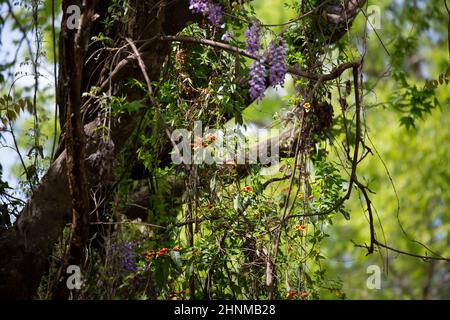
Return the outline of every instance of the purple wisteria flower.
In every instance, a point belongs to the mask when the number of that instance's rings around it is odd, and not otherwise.
[[[189,10],[190,9],[192,13],[202,13],[203,15],[207,15],[208,19],[213,26],[219,27],[221,26],[221,22],[223,15],[223,10],[221,6],[208,0],[190,0]]]
[[[278,40],[278,45],[276,41],[272,41],[269,45],[268,51],[269,59],[269,79],[270,83],[274,88],[278,85],[283,85],[287,71],[286,62],[286,41],[282,38]]]
[[[257,53],[260,47],[260,31],[258,22],[255,21],[250,28],[245,31],[245,50],[252,54],[253,54]]]
[[[189,8],[192,12],[193,13],[204,13],[207,11],[209,2],[208,0],[190,0],[190,4]]]
[[[218,27],[220,27],[222,18],[223,16],[222,7],[218,4],[214,3],[210,3],[209,7],[208,8],[208,18],[212,25]]]
[[[130,242],[123,242],[117,245],[113,245],[113,248],[118,255],[118,259],[119,265],[122,271],[129,272],[134,272],[138,269],[133,259],[136,255],[136,254],[133,249],[133,244]]]
[[[225,42],[227,42],[231,40],[231,36],[230,32],[227,31],[227,32],[222,35],[221,40]]]
[[[250,71],[249,90],[251,100],[263,99],[266,87],[265,86],[265,81],[266,71],[265,64],[266,60],[264,56],[261,59],[254,62],[250,67]]]

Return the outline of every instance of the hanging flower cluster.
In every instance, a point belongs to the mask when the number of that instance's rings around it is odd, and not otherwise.
[[[208,14],[208,18],[212,25],[218,27],[220,27],[222,18],[223,16],[222,8],[219,4],[213,3],[211,3],[209,7]]]
[[[249,86],[250,96],[252,100],[262,99],[266,88],[265,83],[266,70],[265,65],[267,58],[269,63],[269,81],[271,86],[283,85],[287,71],[286,62],[286,43],[284,39],[280,37],[280,38],[271,42],[269,46],[268,51],[263,57],[253,63],[250,68],[250,75]],[[257,55],[260,49],[260,27],[258,22],[254,21],[250,27],[245,33],[245,50],[251,54]]]
[[[265,64],[266,60],[265,57],[261,57],[261,59],[256,61],[251,65],[250,70],[249,90],[250,96],[252,100],[262,99],[264,97],[266,88],[265,83],[266,71]]]
[[[269,81],[271,86],[283,85],[287,71],[286,62],[286,43],[284,39],[280,38],[271,42],[268,49],[268,53],[264,54],[260,59],[255,61],[250,67],[249,91],[251,100],[258,100],[263,98],[265,94],[266,63],[268,59],[269,67]],[[207,16],[212,25],[219,27],[223,16],[222,8],[219,4],[215,3],[210,0],[190,0],[190,4],[189,9],[194,13],[201,13]],[[245,49],[249,54],[257,55],[260,50],[260,26],[258,21],[254,20],[250,28],[245,31]],[[231,38],[228,32],[222,36],[222,41],[228,42]]]
[[[193,13],[205,13],[207,10],[209,1],[207,0],[190,0],[190,4],[189,8],[192,12]]]
[[[249,91],[251,100],[261,99],[264,97],[265,87],[265,75],[266,77],[265,62],[266,62],[264,56],[261,59],[254,62],[250,67]],[[257,54],[260,48],[260,30],[258,22],[254,21],[249,29],[245,33],[245,50],[252,54]]]
[[[269,67],[270,65],[269,73],[269,77],[270,85],[274,87],[278,85],[283,85],[285,77],[287,72],[286,61],[286,43],[284,39],[280,38],[277,45],[276,41],[272,41],[269,46],[268,50],[269,58]]]
[[[221,22],[223,15],[222,7],[218,4],[212,2],[208,0],[190,0],[190,4],[189,8],[192,13],[201,13],[207,16],[212,25],[217,27],[221,27]]]
[[[244,35],[245,35],[245,50],[252,54],[256,54],[259,51],[260,47],[260,30],[259,25],[257,22],[253,22],[252,26],[248,29],[246,31]]]

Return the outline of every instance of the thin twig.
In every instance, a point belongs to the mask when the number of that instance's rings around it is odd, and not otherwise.
[[[421,255],[415,254],[401,250],[394,248],[382,243],[381,244],[376,238],[374,243],[378,246],[382,247],[389,250],[403,255],[410,256],[416,258],[420,258],[426,260],[426,261],[431,260],[446,261],[450,261],[450,258],[441,257],[437,257]],[[355,246],[356,247],[367,248],[367,246],[365,245],[360,245],[353,242]]]
[[[184,36],[160,36],[158,39],[162,41],[179,42],[185,42],[196,43],[210,46],[227,51],[236,53],[242,56],[255,60],[261,60],[258,56],[250,53],[245,50],[226,43],[221,42],[208,39],[204,39],[192,37]],[[341,75],[344,71],[360,64],[357,62],[348,62],[340,65],[327,74],[321,75],[310,73],[303,70],[298,67],[288,66],[287,69],[290,74],[296,75],[300,77],[312,80],[317,80],[322,79],[322,81],[327,81],[335,79]]]
[[[57,100],[58,90],[57,67],[57,59],[56,40],[55,17],[55,0],[52,0],[51,8],[52,12],[52,36],[53,58],[53,66],[54,78],[55,100],[54,123],[54,135],[53,139],[51,155],[51,159],[55,158],[54,157],[56,145],[57,136],[58,116],[58,105]]]
[[[118,222],[92,222],[89,224],[94,225],[121,225],[125,224],[140,225],[148,227],[159,228],[163,229],[167,229],[166,227],[154,224],[144,223],[145,222],[126,221],[122,221]]]
[[[162,120],[162,124],[165,132],[167,136],[171,142],[176,151],[180,154],[180,150],[179,150],[178,146],[172,138],[172,135],[163,119],[157,102],[154,97],[153,90],[150,79],[146,67],[138,50],[132,40],[126,37],[127,44],[128,43],[132,49],[135,56],[138,61],[138,64],[140,68],[146,82],[148,91],[149,98],[151,102],[154,107],[158,117]]]

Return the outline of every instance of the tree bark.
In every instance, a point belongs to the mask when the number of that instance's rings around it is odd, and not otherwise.
[[[66,152],[62,151],[58,157],[50,167],[20,215],[13,228],[1,231],[0,236],[0,251],[2,255],[0,262],[0,299],[30,299],[34,298],[42,276],[48,268],[48,261],[53,249],[65,226],[71,219],[72,199],[70,194],[67,173]],[[135,41],[149,39],[162,34],[176,34],[190,21],[196,20],[188,10],[188,1],[130,0],[129,23],[122,25],[122,33]],[[148,70],[151,81],[158,81],[160,71],[168,52],[169,44],[162,42],[154,42],[151,47],[141,54]],[[114,144],[116,154],[120,151],[136,127],[139,117],[121,117],[120,121],[112,118],[111,138]],[[123,88],[127,78],[143,79],[142,75],[134,59],[114,83],[117,94],[125,94],[132,101],[143,97],[143,93]],[[93,121],[84,127],[87,139],[86,148],[86,156],[93,154],[98,148],[102,137],[95,131],[98,126],[97,121]],[[97,184],[98,168],[93,167],[91,163],[86,163],[88,188]],[[59,102],[62,110],[66,110],[69,96],[67,93],[69,89],[63,80],[60,85]],[[71,67],[71,61],[61,55],[60,72]],[[109,1],[101,1],[96,10],[103,10],[109,5]],[[63,8],[67,8],[71,1],[63,1]],[[62,43],[61,47],[71,47],[66,43]],[[64,18],[62,24],[62,29],[66,28]],[[64,79],[66,75],[60,75],[58,79]],[[106,81],[99,76],[98,81]],[[104,74],[109,75],[108,69]],[[91,84],[101,86],[95,82]],[[87,108],[94,107],[88,104]]]

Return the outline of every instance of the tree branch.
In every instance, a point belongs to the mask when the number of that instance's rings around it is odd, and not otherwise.
[[[245,50],[226,43],[221,42],[213,40],[184,36],[161,36],[157,38],[161,41],[178,42],[185,42],[196,43],[213,47],[238,54],[254,60],[261,60],[258,56],[250,53]],[[294,75],[311,80],[317,80],[322,77],[322,81],[327,81],[335,79],[339,77],[345,70],[353,67],[359,64],[356,62],[348,62],[340,65],[327,74],[322,75],[310,73],[301,69],[298,67],[288,66],[287,68],[288,72]]]
[[[66,283],[68,275],[65,270],[71,265],[75,265],[80,266],[89,234],[89,199],[85,160],[85,149],[86,139],[81,114],[81,84],[84,61],[89,40],[91,24],[98,17],[94,11],[97,0],[84,0],[83,4],[85,11],[81,17],[79,30],[74,37],[72,32],[67,34],[65,49],[63,54],[68,60],[70,67],[66,69],[66,82],[69,89],[68,110],[67,114],[66,127],[67,171],[69,184],[69,188],[72,199],[72,221],[70,238],[68,251],[64,259],[64,263],[60,269],[55,289],[53,293],[53,299],[68,299],[70,292]]]

